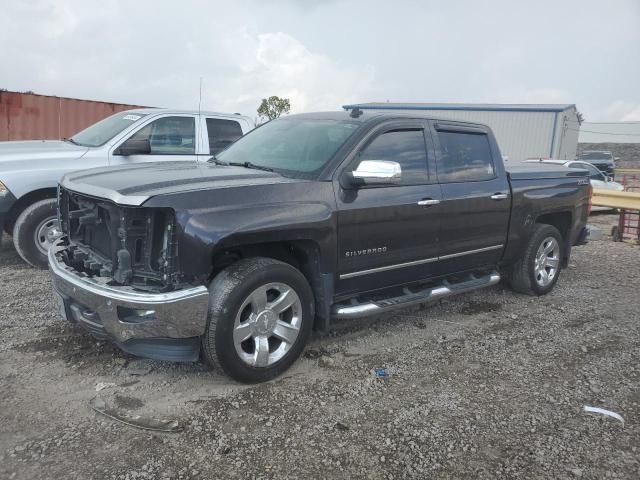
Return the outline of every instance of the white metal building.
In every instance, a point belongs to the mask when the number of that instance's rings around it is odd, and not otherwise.
[[[364,111],[418,113],[431,117],[474,122],[489,125],[496,137],[503,156],[507,156],[510,161],[518,161],[534,158],[575,159],[580,128],[576,107],[572,104],[455,104],[433,103],[362,103],[342,106],[347,110],[358,108]]]

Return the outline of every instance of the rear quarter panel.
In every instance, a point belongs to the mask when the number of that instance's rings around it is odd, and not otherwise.
[[[503,257],[502,264],[509,264],[520,256],[537,221],[540,216],[552,213],[568,213],[570,217],[569,236],[565,239],[568,249],[572,246],[580,232],[587,222],[588,216],[589,192],[589,184],[584,182],[585,177],[566,177],[562,178],[545,178],[519,179],[511,180],[512,198],[512,213],[509,227],[508,242]]]

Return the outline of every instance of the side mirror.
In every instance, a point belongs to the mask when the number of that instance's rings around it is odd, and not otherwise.
[[[616,161],[620,160],[620,157],[614,157],[615,162]]]
[[[610,176],[606,176],[606,181],[608,182],[612,182],[614,181],[614,177]]]
[[[149,139],[144,139],[128,138],[113,154],[124,156],[137,155],[141,155],[150,154],[151,152],[150,142]]]
[[[393,161],[375,160],[365,160],[360,162],[356,170],[348,173],[349,183],[354,186],[377,185],[387,185],[400,183],[401,177],[401,167],[399,163]]]

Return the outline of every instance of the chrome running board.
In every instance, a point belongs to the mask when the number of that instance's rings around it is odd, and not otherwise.
[[[501,280],[498,271],[493,271],[481,277],[469,274],[465,280],[455,283],[445,280],[438,285],[429,287],[416,291],[412,291],[405,287],[401,295],[376,300],[360,302],[354,298],[349,302],[335,304],[332,310],[332,318],[347,319],[360,318],[431,301],[467,292],[497,284]]]

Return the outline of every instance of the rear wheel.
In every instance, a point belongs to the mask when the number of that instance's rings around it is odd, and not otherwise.
[[[49,242],[49,236],[57,227],[56,199],[46,199],[37,202],[29,206],[18,216],[13,229],[13,240],[17,253],[28,263],[35,268],[46,269],[48,265],[47,254]]]
[[[310,336],[314,313],[314,307],[312,291],[305,277],[291,265],[268,258],[252,258],[239,261],[218,274],[209,286],[210,300],[208,326],[202,341],[204,360],[215,368],[219,366],[229,376],[241,382],[252,383],[269,380],[284,372],[300,355]]]
[[[542,224],[537,224],[521,257],[512,267],[510,278],[510,282],[512,289],[518,292],[533,295],[543,295],[548,293],[553,289],[559,278],[564,250],[562,235],[554,226]]]

